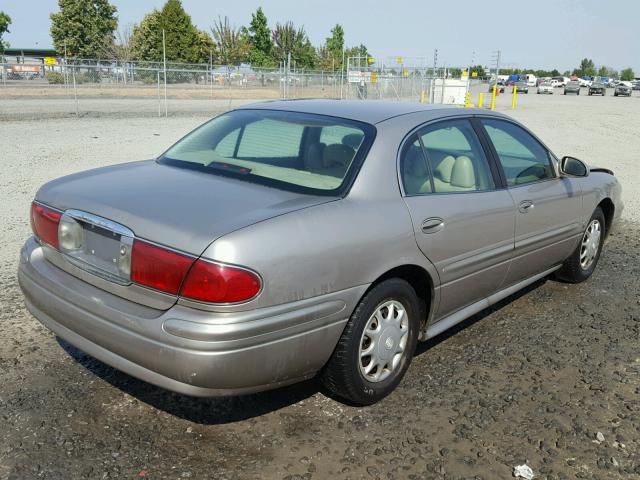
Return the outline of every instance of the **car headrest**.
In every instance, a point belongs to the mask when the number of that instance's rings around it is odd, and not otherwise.
[[[356,150],[358,149],[363,139],[364,135],[363,134],[353,133],[355,134],[351,134],[345,135],[342,139],[342,144],[347,145]]]
[[[455,162],[455,158],[450,155],[442,159],[442,160],[435,169],[435,175],[439,177],[443,182],[451,183],[452,170]]]
[[[470,188],[475,187],[475,175],[472,162],[470,158],[466,156],[460,156],[455,159],[451,174],[451,185],[454,186],[464,188]]]
[[[355,153],[354,149],[346,145],[340,144],[332,144],[326,146],[324,149],[322,159],[322,163],[325,168],[335,165],[339,165],[344,166],[349,165]]]
[[[326,145],[322,143],[312,143],[308,148],[304,159],[305,167],[310,171],[317,170],[323,167],[323,151]]]

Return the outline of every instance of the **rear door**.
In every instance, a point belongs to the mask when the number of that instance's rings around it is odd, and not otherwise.
[[[439,319],[495,292],[502,284],[508,269],[513,247],[514,221],[514,206],[512,198],[506,190],[498,188],[498,170],[490,163],[469,118],[442,121],[428,125],[416,132],[404,145],[401,158],[401,175],[404,198],[410,212],[418,246],[435,266],[440,277],[440,303],[435,318]]]
[[[483,117],[480,121],[484,128],[499,162],[510,194],[516,206],[515,244],[514,257],[505,284],[509,285],[543,271],[562,262],[572,251],[582,230],[581,207],[581,191],[578,181],[558,176],[552,155],[534,136],[518,125],[507,120]]]

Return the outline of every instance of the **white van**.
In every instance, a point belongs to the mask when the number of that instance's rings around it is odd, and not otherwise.
[[[533,87],[535,87],[537,84],[537,78],[535,75],[531,74],[527,74],[525,78],[526,78],[526,82],[528,86]]]

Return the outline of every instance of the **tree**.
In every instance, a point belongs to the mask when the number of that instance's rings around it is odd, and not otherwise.
[[[211,28],[212,33],[218,49],[218,62],[225,65],[237,65],[248,60],[251,45],[246,33],[241,30],[231,26],[228,17],[220,18],[220,16]]]
[[[113,39],[117,24],[116,7],[110,4],[108,0],[58,0],[60,12],[49,14],[52,22],[50,31],[54,46],[58,52],[66,52],[70,56],[93,58],[98,57],[104,47],[105,39]]]
[[[133,30],[132,41],[132,46],[136,59],[151,61],[161,61],[163,57],[162,33],[165,32],[166,55],[168,61],[175,62],[198,63],[208,63],[210,54],[203,55],[203,50],[207,49],[207,39],[201,35],[184,9],[180,0],[167,0],[161,10],[154,10],[143,18],[140,24],[136,25]]]
[[[103,58],[114,59],[124,63],[131,61],[133,58],[133,52],[131,47],[132,27],[130,23],[116,30],[115,36],[107,36],[105,39],[99,56]]]
[[[266,67],[273,66],[273,60],[271,56],[273,45],[271,35],[266,16],[260,6],[252,17],[247,33],[248,40],[250,44],[249,61],[253,66],[260,67]]]
[[[131,41],[132,31],[132,24],[128,24],[117,30],[115,35],[115,39],[111,36],[106,37],[99,56],[105,58],[112,60],[117,60],[120,64],[125,64],[133,60],[133,53]],[[124,83],[127,83],[128,68],[123,65],[122,72]]]
[[[583,77],[587,76],[592,77],[596,75],[596,69],[593,60],[587,58],[583,58],[578,69],[574,69],[573,73],[579,77]]]
[[[293,22],[289,21],[284,24],[277,24],[273,32],[272,36],[274,44],[273,51],[273,57],[276,62],[280,62],[287,61],[288,54],[291,54],[291,61],[296,67],[303,68],[313,68],[316,63],[316,52],[311,43],[303,27],[296,29]]]
[[[318,49],[318,56],[321,68],[328,70],[338,70],[342,68],[343,55],[344,51],[344,29],[340,24],[336,24],[331,31],[331,36],[327,38],[325,44]]]
[[[597,75],[603,77],[607,77],[608,75],[608,68],[605,66],[601,66],[599,70],[598,71]]]
[[[201,30],[198,30],[198,37],[197,52],[198,63],[206,63],[210,61],[216,62],[218,58],[218,52],[217,47],[213,39],[209,33]]]
[[[161,12],[155,9],[145,16],[140,23],[134,26],[131,41],[131,48],[134,59],[138,60],[153,61],[161,61],[163,57],[162,40]]]
[[[478,78],[483,78],[487,75],[486,74],[484,67],[481,65],[475,65],[470,68],[471,75],[474,72],[476,72]]]
[[[354,57],[363,57],[365,58],[370,56],[366,46],[364,44],[360,44],[360,45],[346,49],[345,54],[345,58]]]
[[[9,26],[11,23],[11,19],[9,15],[4,12],[0,11],[0,53],[5,51],[3,50],[8,47],[8,43],[4,42],[2,38],[5,33],[9,33]]]
[[[629,67],[630,68],[623,69],[621,72],[620,76],[620,80],[625,81],[633,81],[635,78],[635,74],[633,69]]]

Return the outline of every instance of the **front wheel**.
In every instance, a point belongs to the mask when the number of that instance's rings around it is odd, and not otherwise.
[[[420,304],[415,291],[405,280],[394,278],[382,282],[370,290],[359,303],[347,324],[341,338],[321,375],[323,383],[330,391],[352,403],[360,405],[370,405],[380,400],[392,392],[402,379],[413,357],[417,343],[420,326]]]
[[[579,283],[585,281],[591,276],[597,265],[601,252],[605,236],[605,217],[600,207],[597,207],[587,225],[579,244],[570,257],[567,258],[560,269],[556,272],[556,276],[560,279],[572,283]]]

